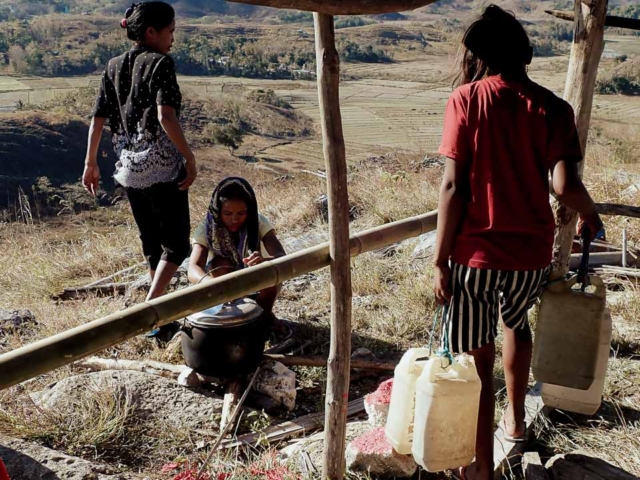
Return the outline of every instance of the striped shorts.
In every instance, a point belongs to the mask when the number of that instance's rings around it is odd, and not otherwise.
[[[462,353],[477,349],[494,341],[497,334],[498,321],[500,317],[509,329],[523,329],[528,327],[527,311],[538,301],[551,268],[531,271],[505,271],[474,268],[462,265],[452,264],[452,299],[448,310],[447,319],[443,326],[443,334],[448,336],[450,350],[454,353]]]

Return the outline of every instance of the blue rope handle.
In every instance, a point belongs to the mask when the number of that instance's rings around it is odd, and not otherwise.
[[[429,353],[431,356],[433,341],[433,337],[436,330],[439,318],[441,318],[441,347],[436,351],[436,355],[440,357],[447,358],[451,364],[454,361],[453,356],[449,348],[449,341],[447,332],[448,330],[447,326],[449,322],[448,317],[448,306],[439,306],[434,313],[434,319],[429,341]]]

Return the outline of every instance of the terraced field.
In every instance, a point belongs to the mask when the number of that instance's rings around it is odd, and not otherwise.
[[[440,140],[442,117],[451,88],[452,74],[455,60],[453,55],[440,54],[389,64],[345,64],[342,72],[346,78],[341,84],[341,105],[348,160],[354,162],[372,154],[377,154],[390,150],[406,150],[425,153],[436,151]],[[181,77],[180,82],[184,91],[190,96],[240,95],[256,88],[269,88],[317,122],[319,114],[315,83],[308,81],[261,80],[217,77]],[[78,87],[97,85],[98,77],[64,78],[46,78],[2,76],[0,80],[0,108],[11,108],[17,101],[39,103]],[[276,145],[258,150],[257,157],[267,163],[277,163],[288,170],[323,168],[321,141],[315,139]],[[621,123],[629,125],[640,125],[640,97],[595,96],[593,118],[596,123]],[[553,57],[535,60],[529,72],[533,79],[561,95],[564,88],[568,57]],[[609,58],[619,54],[640,55],[640,37],[611,37],[608,41],[604,66],[613,61]]]

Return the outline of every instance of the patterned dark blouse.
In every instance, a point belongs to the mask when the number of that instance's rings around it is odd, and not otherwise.
[[[181,95],[176,77],[174,63],[171,57],[158,53],[147,48],[137,46],[128,52],[110,60],[103,75],[99,94],[93,112],[94,117],[108,118],[114,149],[119,160],[116,164],[115,179],[123,187],[146,188],[155,184],[176,181],[184,160],[159,123],[157,109],[159,105],[172,106],[179,116],[181,104]]]

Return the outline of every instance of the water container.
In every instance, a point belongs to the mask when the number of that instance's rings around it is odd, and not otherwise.
[[[601,279],[597,277],[589,277],[591,285],[596,288],[593,293],[573,289],[577,282],[576,276],[568,280],[555,283],[546,288],[542,295],[539,308],[532,362],[532,371],[535,379],[540,382],[582,390],[589,390],[596,376],[596,368],[606,297],[606,289]]]
[[[426,348],[413,348],[406,352],[395,369],[394,379],[385,432],[387,440],[398,453],[406,455],[411,454],[414,415],[416,382],[427,362],[425,358],[429,356],[430,350]]]
[[[589,389],[585,391],[554,385],[542,383],[541,396],[545,405],[554,408],[586,415],[592,415],[596,413],[599,408],[601,403],[609,357],[612,332],[612,322],[610,312],[606,308],[601,324],[599,346],[596,363],[595,379]]]
[[[416,401],[412,451],[415,461],[428,471],[434,472],[457,468],[469,465],[475,458],[476,436],[481,387],[481,382],[472,356],[460,355],[451,365],[447,359],[436,357],[429,360],[416,384]]]

